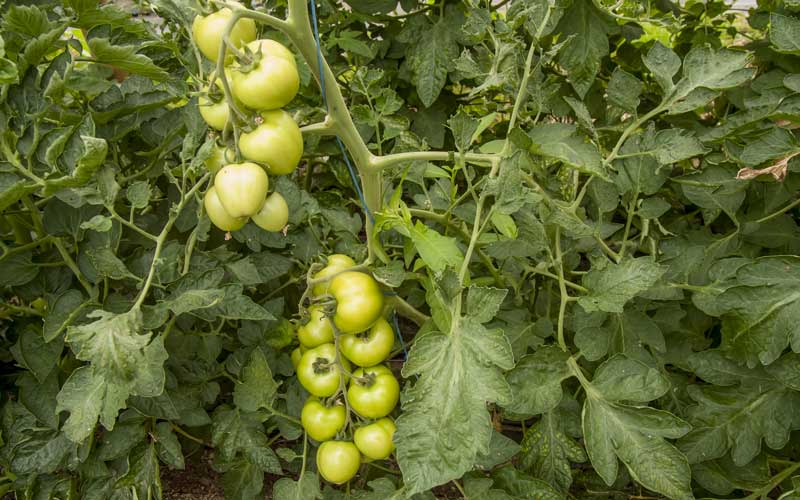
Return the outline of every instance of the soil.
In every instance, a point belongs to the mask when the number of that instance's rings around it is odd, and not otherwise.
[[[206,450],[201,457],[186,460],[186,470],[176,470],[163,467],[161,477],[164,500],[225,500],[219,474],[211,468],[214,453],[210,450]]]

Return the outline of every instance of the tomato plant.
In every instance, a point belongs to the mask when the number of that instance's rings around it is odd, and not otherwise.
[[[800,387],[798,374],[800,303],[800,9],[796,0],[718,0],[378,1],[310,2],[9,0],[0,4],[0,339],[0,496],[36,499],[172,498],[188,483],[217,488],[229,499],[427,498],[664,499],[794,498],[800,495]]]

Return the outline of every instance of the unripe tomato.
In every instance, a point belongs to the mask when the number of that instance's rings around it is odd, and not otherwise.
[[[301,345],[307,348],[313,348],[323,344],[334,342],[334,334],[333,327],[329,319],[325,315],[323,308],[319,306],[313,305],[309,307],[309,314],[310,318],[308,323],[299,327],[297,331],[297,335]]]
[[[252,217],[253,222],[264,230],[272,232],[278,232],[282,230],[288,222],[288,206],[283,196],[279,192],[274,192],[267,197],[260,211]]]
[[[337,300],[336,311],[333,317],[334,323],[340,332],[347,334],[362,332],[371,327],[378,319],[382,313],[384,302],[383,294],[373,277],[364,273],[348,271],[340,274],[331,280],[328,292]]]
[[[298,165],[303,153],[303,141],[301,132],[293,118],[286,112],[282,110],[261,112],[262,123],[252,131],[241,134],[239,141],[240,150],[245,159],[265,164],[270,174],[277,175],[284,175],[292,173]]]
[[[315,440],[320,442],[329,440],[335,437],[338,432],[344,428],[346,417],[346,411],[344,405],[336,404],[330,407],[325,406],[318,398],[311,396],[306,401],[301,412],[301,421],[302,425],[310,437]]]
[[[47,309],[47,301],[43,297],[39,297],[32,301],[30,305],[36,310],[41,313],[45,313]]]
[[[354,372],[346,395],[352,409],[363,417],[376,419],[387,416],[395,407],[399,399],[399,383],[389,368],[383,365],[380,365],[368,368],[360,368]]]
[[[382,460],[388,458],[394,449],[393,436],[396,430],[396,426],[392,420],[388,418],[382,418],[373,423],[357,428],[354,432],[354,442],[359,450],[365,457],[375,460]]]
[[[314,274],[314,279],[326,278],[356,265],[355,261],[346,255],[340,254],[333,254],[328,257],[326,266],[315,275]],[[328,292],[330,281],[326,281],[314,285],[312,292],[314,296],[320,296],[325,294]]]
[[[198,102],[198,106],[201,116],[209,126],[217,130],[223,130],[227,122],[230,113],[228,105],[224,97],[215,96],[215,99],[208,95],[209,90],[206,86],[204,90],[206,94],[199,97]]]
[[[272,110],[279,109],[287,105],[295,96],[299,89],[300,80],[294,56],[290,50],[279,42],[272,40],[265,39],[253,41],[246,45],[249,50],[258,61],[251,64],[232,68],[232,80],[234,96],[246,106],[256,110]]]
[[[368,331],[362,333],[342,335],[340,338],[340,351],[346,358],[357,366],[368,367],[376,365],[382,362],[390,355],[394,342],[394,332],[391,326],[384,318],[380,317]]]
[[[233,14],[227,7],[206,16],[199,15],[195,17],[192,27],[192,32],[195,43],[203,54],[213,62],[217,60],[224,30],[226,24]],[[230,34],[229,39],[234,46],[239,47],[256,39],[257,33],[255,21],[247,18],[240,18],[234,26]]]
[[[215,174],[224,166],[229,164],[235,161],[235,153],[229,148],[220,146],[215,144],[209,157],[205,161],[205,165],[210,173]]]
[[[335,363],[336,351],[334,344],[328,343],[309,350],[301,357],[297,370],[298,379],[306,390],[313,395],[320,397],[329,397],[336,393],[340,382],[340,370]],[[349,364],[346,359],[341,358],[341,362],[345,369],[349,371]]]
[[[225,209],[221,203],[214,185],[206,191],[204,198],[204,207],[207,214],[212,223],[218,228],[224,231],[235,231],[241,229],[247,222],[247,217],[232,217]]]
[[[326,441],[320,445],[316,455],[317,467],[322,477],[327,481],[336,484],[342,484],[353,478],[356,474],[360,466],[361,456],[357,448],[354,443],[343,441]]]
[[[290,356],[292,364],[295,369],[296,370],[298,366],[304,352],[302,346],[296,348],[291,352],[291,356]]]
[[[230,164],[219,170],[215,176],[215,186],[220,201],[228,214],[234,217],[248,217],[259,212],[265,201],[268,188],[268,177],[264,170],[257,164],[249,162]]]

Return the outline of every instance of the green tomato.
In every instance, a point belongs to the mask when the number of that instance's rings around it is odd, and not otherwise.
[[[364,331],[371,327],[380,317],[383,309],[384,301],[383,293],[372,276],[364,273],[348,271],[338,275],[330,281],[329,292],[336,300],[336,311],[333,317],[334,323],[341,333],[350,334]]]
[[[328,278],[333,275],[356,265],[355,261],[346,255],[340,254],[333,254],[328,256],[326,266],[315,275],[314,274],[314,279]],[[328,280],[314,285],[312,292],[314,296],[320,296],[326,294],[328,291],[330,283]]]
[[[32,301],[30,305],[36,310],[41,313],[44,313],[47,309],[47,300],[42,297],[38,297],[38,298]]]
[[[292,173],[298,165],[303,153],[303,141],[301,132],[293,118],[286,112],[282,110],[261,112],[262,123],[252,131],[241,134],[239,141],[240,150],[245,159],[265,164],[270,174],[277,175],[286,175]]]
[[[360,368],[354,372],[347,394],[351,409],[363,417],[375,419],[385,417],[394,409],[399,399],[399,383],[389,368],[383,365],[379,365],[368,368]]]
[[[220,146],[215,144],[212,149],[211,156],[205,160],[205,165],[209,172],[215,175],[222,167],[231,163],[235,160],[235,153],[229,148]]]
[[[211,127],[217,130],[223,130],[227,122],[229,114],[229,108],[223,96],[222,100],[214,101],[207,96],[200,96],[198,100],[200,114],[206,123]]]
[[[303,346],[307,348],[313,348],[323,344],[334,342],[334,335],[333,328],[329,320],[325,315],[323,308],[319,306],[313,305],[309,307],[309,314],[310,318],[308,323],[299,327],[297,331],[298,339]]]
[[[361,456],[355,444],[351,442],[341,441],[326,441],[320,445],[316,455],[317,467],[322,477],[327,481],[336,484],[342,484],[348,481],[354,477],[358,471],[361,461]]]
[[[336,350],[334,344],[328,343],[309,350],[302,355],[297,370],[298,379],[306,390],[314,396],[323,397],[329,397],[335,394],[339,388],[340,378],[340,370],[335,364]],[[341,363],[348,372],[350,366],[346,359],[341,358]]]
[[[318,398],[311,396],[307,400],[302,409],[301,414],[301,422],[303,427],[311,438],[317,441],[321,442],[333,439],[339,431],[343,430],[346,419],[346,412],[345,407],[339,404],[335,404],[330,407],[325,406]]]
[[[265,201],[268,188],[268,177],[266,173],[259,165],[249,162],[230,164],[219,170],[215,176],[215,187],[220,201],[228,214],[234,217],[248,217],[259,212]]]
[[[391,326],[385,319],[381,317],[375,323],[368,331],[362,333],[342,335],[340,338],[340,351],[347,359],[357,366],[368,367],[376,365],[382,362],[390,355],[394,342],[394,332]]]
[[[388,418],[382,418],[373,423],[357,428],[354,432],[354,442],[361,453],[366,457],[373,460],[382,460],[388,458],[394,450],[393,436],[396,430],[396,426],[392,420]]]
[[[297,369],[300,361],[305,350],[302,346],[296,348],[292,351],[290,356],[293,367]]]
[[[299,89],[300,80],[294,56],[288,48],[276,41],[265,39],[251,42],[246,46],[258,61],[244,66],[234,67],[232,71],[232,89],[235,97],[247,107],[257,110],[272,110],[279,109],[287,105],[295,96]]]
[[[195,43],[203,54],[213,62],[217,62],[225,26],[233,13],[227,7],[206,16],[199,15],[195,17],[192,27],[192,32]],[[256,39],[257,33],[255,21],[248,18],[241,18],[235,24],[230,34],[229,39],[234,46],[239,47]],[[228,51],[229,57],[233,55]]]
[[[253,222],[264,230],[272,232],[278,232],[282,230],[288,222],[288,206],[283,196],[279,192],[274,192],[267,197],[260,211],[252,217]]]
[[[206,191],[204,198],[204,207],[207,214],[212,223],[218,228],[224,231],[235,231],[240,229],[246,224],[248,219],[245,217],[232,217],[225,209],[220,200],[215,186],[213,186]]]

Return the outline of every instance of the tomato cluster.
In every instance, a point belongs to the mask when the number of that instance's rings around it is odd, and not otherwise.
[[[301,412],[301,422],[309,437],[321,443],[317,452],[317,467],[323,479],[338,484],[348,481],[357,473],[361,461],[380,460],[388,458],[394,450],[393,439],[395,424],[389,416],[398,403],[400,386],[393,373],[383,362],[390,357],[394,343],[394,330],[383,317],[384,300],[382,290],[372,276],[352,269],[357,264],[345,255],[331,255],[323,269],[313,276],[312,304],[308,309],[307,322],[298,327],[297,334],[300,345],[292,354],[299,381],[310,394]],[[325,305],[331,298],[335,303],[335,310]],[[358,368],[351,372],[353,364]]]
[[[252,19],[242,18],[235,22],[228,38],[232,49],[227,52],[224,71],[237,109],[244,109],[254,115],[253,124],[245,123],[237,143],[238,152],[217,144],[205,164],[214,176],[214,185],[205,194],[204,205],[212,224],[225,231],[237,231],[250,220],[267,231],[281,231],[288,222],[288,205],[277,191],[267,196],[269,184],[267,175],[287,175],[296,170],[303,153],[303,142],[300,130],[293,118],[282,108],[291,102],[299,90],[300,81],[294,55],[289,49],[277,41],[257,38],[256,24]],[[209,60],[217,62],[226,24],[231,20],[233,13],[229,8],[224,8],[207,15],[199,15],[194,19],[192,32],[196,45]],[[210,127],[224,133],[230,130],[234,118],[219,77],[213,74],[199,101],[199,113]]]

